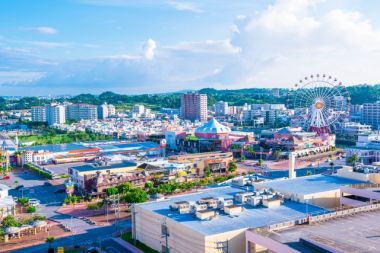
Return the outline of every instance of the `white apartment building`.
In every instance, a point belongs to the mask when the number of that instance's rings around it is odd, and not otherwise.
[[[362,121],[362,123],[366,124],[371,125],[373,129],[378,130],[380,129],[380,101],[378,101],[374,103],[367,103],[363,104]]]
[[[215,115],[218,116],[222,116],[226,115],[230,113],[229,108],[229,107],[228,103],[223,101],[220,101],[215,104]]]
[[[31,109],[31,117],[33,122],[46,122],[46,111],[44,106],[33,106]]]
[[[139,116],[145,113],[145,106],[143,105],[137,104],[133,106],[132,113],[137,115]]]
[[[49,105],[45,105],[46,116],[46,120],[48,123],[48,125],[63,124],[66,122],[66,110],[65,106],[57,104],[47,104]]]
[[[47,164],[52,162],[54,157],[52,152],[42,151],[44,150],[36,151],[32,151],[28,150],[23,153],[23,162],[26,163],[43,164]]]
[[[105,102],[104,104],[98,106],[98,119],[104,119],[108,118],[109,114],[108,106]]]
[[[97,106],[88,104],[70,104],[72,105],[67,105],[66,110],[66,119],[73,120],[97,120],[98,117]]]

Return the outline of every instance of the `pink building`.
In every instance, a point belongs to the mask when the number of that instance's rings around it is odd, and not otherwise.
[[[189,93],[185,94],[181,94],[181,118],[193,121],[197,120],[202,121],[207,121],[207,95],[203,94],[193,93]]]

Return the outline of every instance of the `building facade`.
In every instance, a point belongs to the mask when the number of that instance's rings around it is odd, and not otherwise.
[[[31,117],[33,122],[46,122],[46,111],[44,106],[33,106],[31,109]]]
[[[57,104],[47,104],[49,105],[45,105],[46,116],[46,120],[48,123],[48,125],[63,124],[66,122],[66,110],[65,106]]]
[[[207,121],[207,95],[203,94],[193,93],[189,93],[185,94],[182,94],[181,99],[181,117],[184,119],[194,121],[198,120],[199,121],[203,121],[201,122]]]
[[[67,106],[66,111],[66,118],[69,120],[78,120],[76,121],[83,120],[97,120],[98,117],[97,106],[88,104],[72,104]]]
[[[362,119],[362,123],[366,124],[371,125],[373,129],[378,130],[379,130],[380,124],[380,101],[378,101],[374,103],[367,103],[363,104]]]

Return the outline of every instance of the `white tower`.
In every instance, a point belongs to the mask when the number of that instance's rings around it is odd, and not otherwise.
[[[296,178],[295,164],[296,154],[295,152],[290,152],[289,157],[289,178],[291,179]]]

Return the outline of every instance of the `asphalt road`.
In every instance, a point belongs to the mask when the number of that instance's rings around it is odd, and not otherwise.
[[[5,184],[12,188],[14,188],[9,190],[9,195],[13,196],[33,198],[39,199],[41,202],[37,209],[37,214],[46,216],[47,218],[58,222],[72,228],[73,236],[58,239],[52,244],[56,247],[60,246],[81,245],[91,245],[95,241],[103,241],[111,238],[112,234],[122,229],[127,229],[131,227],[131,222],[128,220],[119,222],[117,226],[98,226],[89,224],[82,220],[66,215],[55,212],[61,206],[66,193],[56,194],[53,192],[64,186],[45,186],[44,183],[48,181],[29,171],[18,170],[11,173],[9,180],[1,180],[0,183]],[[34,253],[47,251],[48,244],[42,244],[28,248],[24,248],[13,252],[29,252]],[[19,185],[23,185],[26,190],[20,191],[14,189]]]
[[[131,223],[129,219],[118,223],[118,227],[113,225],[109,226],[97,227],[83,231],[83,233],[76,234],[72,236],[60,238],[56,239],[51,245],[55,248],[61,246],[65,247],[77,245],[82,246],[90,246],[95,244],[107,247],[109,244],[109,247],[118,250],[119,248],[115,246],[113,242],[110,242],[113,234],[114,233],[122,229],[126,229],[131,227]],[[47,252],[48,243],[38,245],[13,251],[11,252],[18,253],[36,253]],[[127,251],[123,248],[124,251],[119,252],[125,252]],[[118,252],[117,250],[112,252]]]

